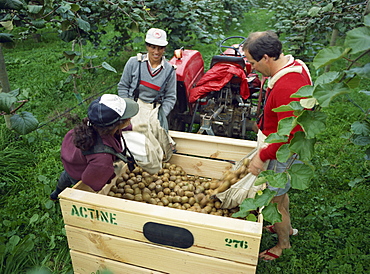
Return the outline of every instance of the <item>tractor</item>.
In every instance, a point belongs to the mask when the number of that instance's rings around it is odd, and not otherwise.
[[[220,54],[212,57],[209,70],[205,73],[203,57],[198,50],[177,49],[169,62],[176,67],[177,83],[177,101],[168,118],[170,130],[180,131],[244,139],[248,139],[248,132],[257,132],[256,122],[262,110],[265,92],[263,88],[265,79],[260,79],[258,74],[252,71],[252,66],[245,57],[241,48],[246,39],[242,36],[230,36],[219,43]],[[239,42],[230,46],[226,45],[230,40]]]

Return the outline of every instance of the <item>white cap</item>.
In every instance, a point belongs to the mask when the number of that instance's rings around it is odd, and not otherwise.
[[[164,30],[155,28],[150,28],[152,29],[149,29],[146,35],[145,42],[146,42],[153,45],[162,46],[166,46],[168,43],[166,39],[167,37],[166,33]]]
[[[111,94],[105,94],[100,97],[92,102],[89,106],[88,111],[88,117],[91,123],[95,125],[103,127],[108,126],[113,124],[119,120],[130,118],[134,116],[138,113],[139,108],[138,103],[131,99],[127,98],[122,98],[117,95]]]

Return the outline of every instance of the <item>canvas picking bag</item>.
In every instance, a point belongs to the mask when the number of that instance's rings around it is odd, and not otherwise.
[[[247,198],[254,198],[255,194],[260,190],[262,190],[266,187],[266,183],[258,186],[253,185],[258,177],[250,173],[249,173],[225,191],[220,193],[216,194],[216,196],[222,203],[221,208],[229,209],[234,208],[238,206]],[[266,137],[259,129],[257,136],[257,147],[253,150],[241,160],[233,166],[233,170],[238,169],[240,165],[242,165],[244,159],[247,158],[252,159],[259,150],[267,145],[264,141]],[[264,169],[266,169],[270,161],[266,161],[264,164]]]

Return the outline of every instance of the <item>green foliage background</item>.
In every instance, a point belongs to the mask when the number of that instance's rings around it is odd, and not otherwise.
[[[91,62],[106,61],[116,69],[118,73],[99,69],[86,71],[80,75],[77,82],[79,94],[85,101],[77,101],[72,83],[65,82],[67,75],[60,70],[60,66],[66,61],[62,52],[70,49],[70,44],[61,41],[53,28],[41,30],[41,42],[37,43],[31,40],[19,40],[15,50],[4,50],[7,68],[12,89],[20,88],[22,96],[31,100],[24,108],[34,114],[41,123],[37,131],[23,136],[18,136],[9,132],[2,121],[0,127],[0,273],[11,273],[40,272],[41,267],[48,273],[72,273],[72,269],[59,204],[49,201],[48,196],[54,187],[62,167],[59,157],[61,140],[66,132],[85,115],[91,97],[95,98],[101,93],[116,93],[115,83],[117,83],[126,60],[141,47],[140,41],[132,44],[132,52],[129,47],[119,52],[119,57],[109,56],[103,45],[109,46],[110,40],[102,40],[99,51],[93,44],[88,44],[84,47],[85,55],[98,57]],[[299,229],[299,236],[291,237],[292,248],[285,251],[282,258],[271,263],[260,262],[257,268],[257,273],[365,273],[370,271],[370,222],[369,162],[364,159],[364,148],[355,145],[341,136],[350,130],[351,124],[364,114],[351,101],[355,101],[364,109],[369,109],[368,96],[357,92],[349,96],[339,96],[331,106],[325,110],[329,118],[328,130],[320,136],[316,149],[316,155],[313,161],[316,169],[315,177],[308,191],[291,190],[291,212],[293,226]],[[267,9],[255,8],[245,14],[244,19],[229,25],[228,30],[219,34],[226,36],[235,35],[246,35],[250,32],[264,30],[273,26],[270,20],[277,14]],[[208,44],[200,43],[195,40],[193,48],[200,50],[208,66],[211,55],[218,53],[217,45],[213,42]],[[261,245],[261,251],[274,245],[277,239],[272,235],[264,232]],[[358,90],[369,90],[370,82],[363,82]],[[285,52],[289,53],[289,44],[284,44]],[[173,53],[167,52],[169,59]]]

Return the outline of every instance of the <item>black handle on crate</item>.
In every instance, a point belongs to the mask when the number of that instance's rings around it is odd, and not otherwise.
[[[143,230],[144,236],[150,241],[154,243],[180,248],[187,248],[191,247],[194,243],[194,238],[191,232],[184,228],[173,226],[152,222],[148,222],[144,224]]]

